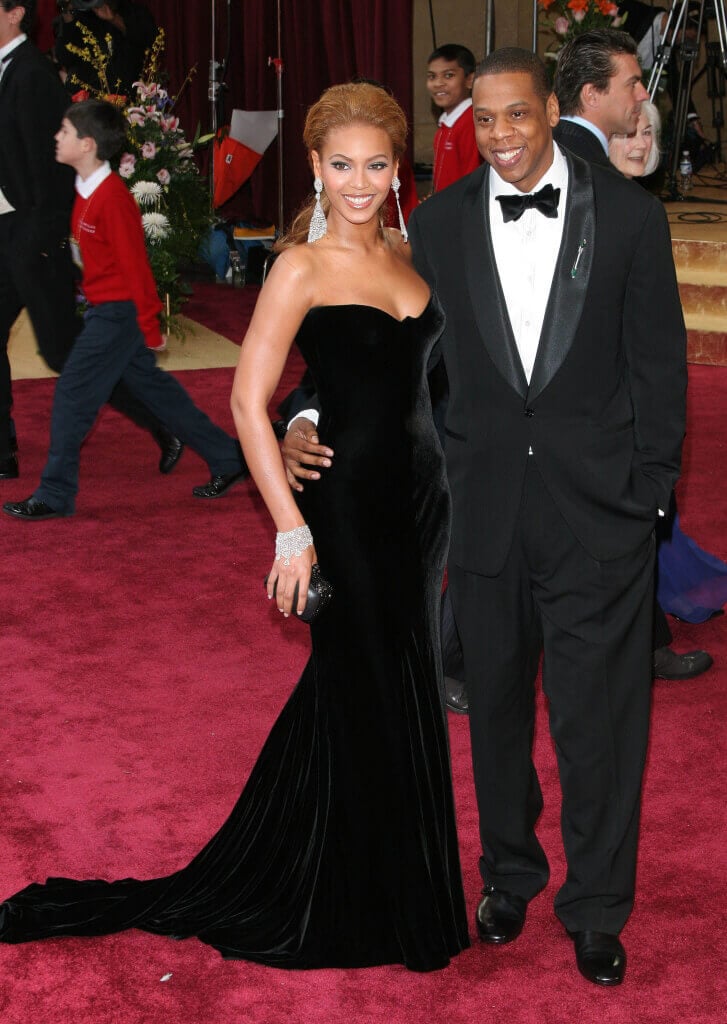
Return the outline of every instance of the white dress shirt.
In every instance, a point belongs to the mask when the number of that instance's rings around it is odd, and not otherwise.
[[[554,144],[553,163],[533,189],[533,193],[550,184],[560,192],[557,218],[548,218],[536,209],[527,209],[517,221],[504,222],[501,205],[496,200],[497,195],[523,195],[518,189],[501,178],[494,167],[490,167],[488,209],[490,229],[496,264],[515,340],[527,381],[531,378],[562,238],[568,187],[568,167],[562,151]]]

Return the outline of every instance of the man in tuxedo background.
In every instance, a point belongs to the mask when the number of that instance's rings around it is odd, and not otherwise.
[[[7,351],[10,330],[22,308],[26,307],[42,357],[54,372],[60,372],[82,323],[76,313],[73,267],[67,241],[74,190],[74,172],[55,161],[55,137],[69,100],[50,61],[41,56],[27,37],[35,15],[36,0],[0,0],[0,223],[0,479],[15,479],[19,474],[15,428],[11,415],[12,403],[11,374]],[[184,446],[123,386],[116,388],[109,403],[151,433],[161,449],[160,472],[170,473],[180,456]]]
[[[608,154],[608,140],[612,134],[630,134],[637,128],[632,116],[635,109],[637,122],[642,101],[649,97],[641,82],[641,72],[635,44],[630,36],[614,30],[593,30],[573,37],[560,49],[553,88],[559,103],[561,119],[554,130],[554,137],[558,143],[589,162],[612,168]],[[672,635],[665,615],[655,598],[653,636],[653,672],[656,677],[671,680],[689,679],[701,674],[710,668],[713,662],[711,655],[702,649],[679,653],[671,649]],[[675,506],[672,502],[663,510],[672,515]],[[659,522],[656,537],[668,524]]]
[[[534,832],[543,800],[532,757],[535,682],[540,653],[563,795],[562,833],[569,872],[555,899],[555,911],[573,941],[580,973],[598,985],[616,985],[624,976],[626,955],[618,937],[633,906],[641,786],[650,711],[654,528],[659,508],[666,508],[679,468],[684,425],[686,340],[666,218],[658,201],[608,169],[590,165],[553,145],[558,106],[542,62],[529,51],[507,48],[493,52],[477,69],[473,92],[475,131],[485,166],[420,205],[409,222],[415,264],[442,302],[448,320],[440,343],[450,388],[445,424],[447,468],[454,507],[448,579],[463,650],[469,696],[473,762],[483,852],[480,863],[485,889],[475,917],[478,934],[484,942],[501,945],[518,937],[530,902],[549,880],[548,860]],[[291,426],[284,450],[290,475],[311,481],[335,456],[300,419]],[[620,97],[625,107],[639,107],[635,84]]]
[[[636,129],[642,102],[650,97],[642,82],[642,73],[634,40],[624,32],[606,29],[594,29],[579,35],[564,45],[559,52],[557,70],[559,85],[555,86],[560,112],[560,120],[553,132],[556,142],[589,161],[609,167],[608,140],[612,134],[632,134]],[[580,45],[572,45],[576,38]]]

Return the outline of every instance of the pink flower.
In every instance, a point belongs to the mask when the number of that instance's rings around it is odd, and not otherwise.
[[[173,116],[171,117],[163,117],[160,122],[161,126],[164,131],[174,131],[178,128],[179,124],[179,119]]]
[[[586,10],[579,10],[574,12],[573,17],[575,22],[579,23],[584,20],[586,14]]]
[[[156,176],[159,181],[162,185],[168,185],[171,179],[171,176],[168,170],[163,168],[158,171]]]
[[[148,141],[143,144],[141,151],[143,157],[147,159],[153,159],[156,154],[157,150],[156,144],[151,141]]]
[[[562,16],[557,18],[554,24],[554,31],[559,35],[566,35],[570,26],[569,18]]]
[[[134,155],[129,153],[124,153],[121,158],[119,168],[119,174],[124,178],[130,178],[135,172],[136,159]]]
[[[129,110],[127,113],[127,119],[130,124],[138,126],[143,126],[146,120],[142,113],[135,110]]]

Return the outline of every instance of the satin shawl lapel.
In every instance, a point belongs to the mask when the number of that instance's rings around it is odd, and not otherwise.
[[[500,373],[512,388],[524,398],[527,392],[527,382],[517,348],[497,270],[489,225],[488,194],[489,169],[485,167],[483,175],[473,174],[462,202],[462,234],[467,282],[478,328],[488,353]]]
[[[593,264],[595,245],[595,205],[592,177],[589,164],[564,150],[569,168],[569,194],[566,207],[563,235],[527,397],[528,403],[532,402],[546,387],[563,363],[573,342],[583,309]]]

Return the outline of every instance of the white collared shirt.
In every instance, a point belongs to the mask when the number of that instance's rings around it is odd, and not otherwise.
[[[451,128],[465,112],[472,107],[472,99],[469,97],[462,101],[451,111],[442,113],[438,120],[438,124]]]
[[[88,199],[93,193],[112,172],[111,170],[110,163],[106,161],[90,175],[86,179],[82,179],[79,174],[76,176],[75,187],[79,195],[84,199]]]
[[[515,186],[504,181],[491,165],[489,175],[489,192],[488,207],[491,235],[497,268],[515,340],[526,377],[529,383],[536,356],[562,237],[569,180],[567,162],[560,148],[554,144],[554,156],[551,166],[534,187],[533,193],[550,184],[560,192],[557,218],[548,218],[535,209],[527,209],[517,221],[504,222],[500,203],[495,198],[499,195],[523,195]]]

